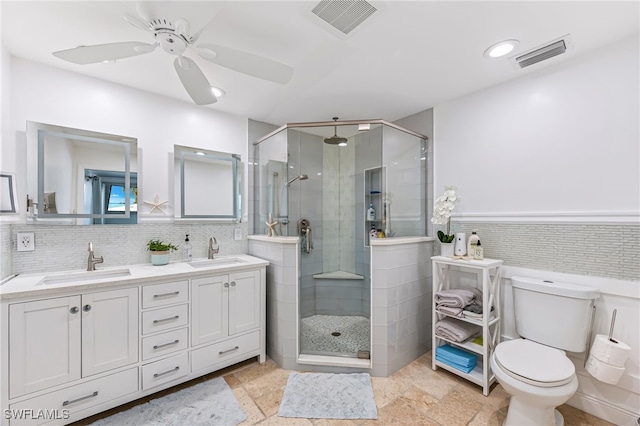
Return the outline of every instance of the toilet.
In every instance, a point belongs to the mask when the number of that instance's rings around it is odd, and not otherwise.
[[[543,426],[564,425],[564,418],[555,408],[568,401],[578,389],[578,382],[574,365],[564,351],[585,352],[588,343],[594,304],[600,293],[598,289],[578,285],[517,276],[511,278],[513,291],[514,313],[517,333],[521,338],[499,343],[492,354],[490,362],[493,373],[506,392],[511,395],[507,416],[503,424],[507,426],[523,426],[530,425]]]

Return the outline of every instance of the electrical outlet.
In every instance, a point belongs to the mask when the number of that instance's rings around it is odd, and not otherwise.
[[[239,241],[237,240],[242,240],[242,227],[240,226],[236,226],[234,229],[234,240]]]
[[[35,251],[35,237],[34,233],[30,232],[18,232],[17,235],[17,251]]]

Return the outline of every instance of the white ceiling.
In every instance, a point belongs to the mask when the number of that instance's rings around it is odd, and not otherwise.
[[[309,121],[327,121],[337,115],[342,120],[378,118],[393,121],[459,97],[566,61],[620,39],[639,34],[639,2],[591,1],[509,1],[450,1],[370,1],[379,10],[347,37],[339,37],[309,12],[318,2],[304,1],[206,1],[144,2],[142,7],[158,9],[165,6],[169,19],[185,18],[195,28],[202,26],[204,30],[198,42],[218,44],[260,55],[288,64],[294,68],[294,76],[288,84],[282,85],[247,76],[205,61],[193,52],[186,54],[200,65],[211,84],[223,88],[228,94],[209,108],[274,124]],[[152,53],[105,64],[77,65],[57,59],[50,53],[76,46],[128,41],[153,42],[152,35],[128,24],[122,17],[124,13],[135,14],[138,3],[130,1],[1,1],[2,43],[14,56],[133,87],[191,103],[173,68],[173,57],[158,48]],[[515,69],[506,58],[489,60],[483,57],[484,49],[503,39],[519,39],[518,53],[542,45],[568,33],[572,35],[574,48],[565,54],[522,70]]]

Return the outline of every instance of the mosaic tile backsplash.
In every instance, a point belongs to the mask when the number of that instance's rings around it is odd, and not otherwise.
[[[480,240],[484,249],[484,257],[502,259],[505,265],[572,274],[606,277],[623,280],[640,281],[640,224],[541,224],[452,222],[452,232],[465,232],[467,240],[473,230],[477,229]],[[435,251],[440,252],[439,242],[436,241]]]
[[[158,238],[179,246],[179,250],[171,254],[171,261],[182,259],[182,245],[187,233],[191,242],[194,258],[207,258],[208,238],[215,237],[220,247],[219,255],[247,253],[248,245],[246,238],[247,228],[245,223],[239,224],[155,223],[151,224],[83,226],[61,225],[10,225],[4,224],[0,226],[0,234],[2,238],[1,275],[5,277],[11,274],[82,269],[86,268],[88,243],[93,242],[95,256],[104,256],[104,263],[97,268],[149,263],[149,254],[146,248],[147,241],[153,238]],[[35,252],[16,252],[16,232],[35,232]],[[234,231],[236,226],[242,226],[243,240],[234,241]]]

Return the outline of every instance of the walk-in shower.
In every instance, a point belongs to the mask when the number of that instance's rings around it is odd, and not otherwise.
[[[426,161],[426,142],[424,136],[382,120],[365,120],[287,124],[255,142],[253,230],[254,234],[266,234],[269,219],[278,223],[274,228],[278,236],[299,236],[299,254],[296,322],[298,363],[310,357],[336,357],[360,360],[365,366],[372,355],[372,322],[377,308],[372,303],[370,238],[425,235]],[[371,207],[376,212],[368,218],[367,211]]]

